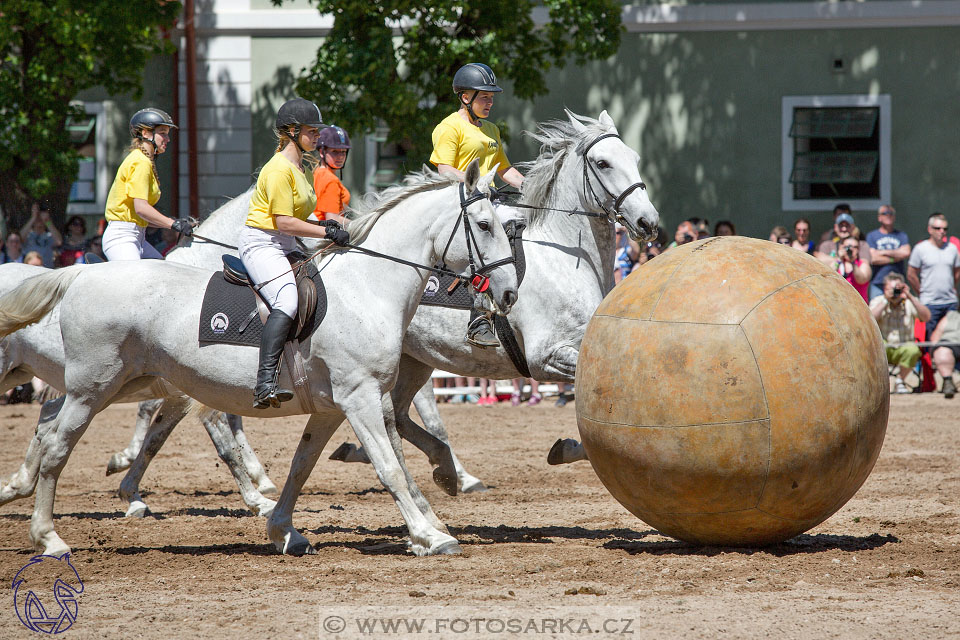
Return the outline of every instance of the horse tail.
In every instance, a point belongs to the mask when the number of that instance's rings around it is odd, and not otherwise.
[[[0,298],[0,337],[6,336],[41,319],[51,312],[63,298],[67,290],[80,273],[78,265],[56,270],[29,278]]]

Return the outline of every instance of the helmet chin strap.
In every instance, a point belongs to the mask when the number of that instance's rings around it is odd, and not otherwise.
[[[474,90],[473,95],[468,103],[464,104],[461,96],[461,105],[465,106],[470,116],[473,120],[478,121],[482,119],[473,111],[472,106],[476,98],[479,94],[479,90]],[[463,92],[459,95],[462,96]]]
[[[288,129],[284,129],[283,132],[296,146],[302,154],[306,154],[306,150],[300,145],[298,140],[300,135],[301,129],[300,125],[295,125],[295,134],[291,135]]]
[[[138,130],[136,137],[136,139],[143,142],[147,142],[151,144],[153,148],[153,155],[156,155],[157,150],[157,146],[156,142],[152,139],[145,138],[142,134],[142,130]]]

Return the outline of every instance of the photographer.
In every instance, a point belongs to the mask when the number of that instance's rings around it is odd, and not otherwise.
[[[868,297],[868,290],[872,272],[869,262],[860,259],[860,243],[855,238],[849,237],[842,241],[838,250],[838,255],[835,259],[835,269],[842,276],[858,291],[865,302],[869,302]]]
[[[698,238],[698,231],[694,224],[689,220],[685,220],[679,224],[675,233],[674,241],[669,244],[667,249],[673,248],[693,241]]]
[[[886,348],[886,355],[888,363],[899,367],[896,393],[911,393],[910,389],[905,383],[905,379],[921,357],[921,351],[914,341],[914,326],[917,319],[925,323],[930,318],[930,310],[912,295],[902,275],[896,272],[889,272],[883,281],[883,294],[870,300],[870,309],[878,323]]]
[[[41,255],[44,267],[53,268],[58,250],[63,243],[63,239],[60,233],[52,222],[49,208],[46,204],[34,203],[31,209],[31,216],[20,232],[24,242],[23,251],[27,253],[34,250]]]

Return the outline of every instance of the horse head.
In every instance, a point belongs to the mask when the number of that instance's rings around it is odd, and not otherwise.
[[[589,130],[574,113],[566,110],[569,120],[575,131],[583,135],[585,142],[582,147],[583,165],[584,205],[607,215],[611,222],[617,221],[625,226],[629,235],[635,240],[645,241],[657,235],[659,222],[659,213],[650,201],[643,181],[639,173],[639,155],[623,142],[612,119],[606,110],[602,111],[597,121],[604,132],[599,135],[588,136]]]

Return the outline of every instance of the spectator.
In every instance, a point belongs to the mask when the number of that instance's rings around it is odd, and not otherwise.
[[[837,259],[835,269],[842,276],[858,291],[865,302],[869,303],[868,294],[872,270],[868,263],[860,258],[860,244],[853,236],[843,239],[840,249],[840,255]]]
[[[943,380],[942,393],[948,400],[956,394],[956,387],[952,377],[953,373],[960,361],[960,346],[955,345],[960,342],[960,312],[950,309],[939,322],[930,337],[930,341],[938,343],[943,342],[955,344],[934,347],[933,362]]]
[[[710,229],[708,220],[695,217],[688,220],[695,226],[697,239],[702,239],[710,237]]]
[[[512,380],[513,390],[511,397],[511,405],[515,407],[521,403],[521,397],[523,390],[525,381],[529,380],[531,388],[531,394],[527,403],[528,406],[534,406],[540,403],[542,398],[539,392],[539,382],[531,378],[517,378]]]
[[[26,253],[23,262],[24,264],[36,266],[44,266],[43,259],[40,253],[36,251],[30,251]]]
[[[496,388],[496,380],[485,378],[479,378],[479,390],[480,388],[479,398],[476,404],[483,406],[494,405],[498,403]]]
[[[884,285],[884,279],[888,273],[894,272],[906,276],[906,266],[905,262],[909,257],[912,250],[906,233],[894,228],[896,212],[891,205],[882,205],[878,211],[878,219],[880,227],[868,233],[866,239],[870,249],[870,262],[874,272],[870,285],[870,300],[883,293]]]
[[[616,248],[614,274],[615,283],[618,283],[630,274],[637,264],[639,251],[637,243],[629,239],[624,226],[616,222]]]
[[[887,363],[899,366],[898,377],[895,390],[898,394],[912,392],[906,384],[905,379],[922,355],[920,348],[914,341],[914,326],[917,319],[925,323],[930,317],[930,310],[912,295],[902,275],[896,272],[890,272],[884,277],[881,295],[870,299],[870,309],[878,324],[885,344]]]
[[[919,299],[930,309],[931,317],[926,323],[926,337],[931,336],[940,319],[949,311],[958,309],[956,282],[960,272],[960,253],[955,246],[947,241],[948,222],[942,213],[934,213],[928,220],[929,239],[920,242],[913,250],[908,262],[907,280],[914,290],[919,291]]]
[[[554,406],[560,408],[565,407],[568,402],[573,398],[574,385],[571,383],[558,383],[558,396]]]
[[[793,226],[794,236],[791,246],[804,252],[810,255],[815,255],[816,246],[810,237],[810,224],[808,220],[804,218],[800,218],[795,221]]]
[[[696,227],[690,221],[686,220],[679,224],[675,233],[674,241],[669,244],[667,248],[672,248],[694,241],[697,237],[698,233]]]
[[[837,216],[833,231],[835,236],[831,239],[821,243],[818,250],[820,255],[818,257],[825,263],[829,265],[835,265],[839,258],[838,249],[844,239],[852,237],[859,240],[853,233],[856,229],[853,216],[847,213],[842,213]],[[860,240],[858,254],[865,259],[870,255],[869,251],[870,247],[865,241]]]
[[[661,243],[657,241],[648,241],[646,244],[642,252],[639,253],[638,258],[638,265],[644,264],[662,253]]]
[[[64,238],[62,246],[56,261],[57,267],[65,267],[77,263],[83,263],[83,256],[86,246],[86,225],[84,220],[81,216],[74,215],[67,221],[66,230],[67,236]]]
[[[172,250],[177,247],[179,239],[179,233],[171,228],[169,229],[163,228],[165,229],[159,229],[160,241],[156,244],[154,246],[160,254],[160,255],[165,257]]]
[[[779,225],[774,227],[771,231],[769,239],[771,242],[775,242],[780,244],[791,245],[792,243],[792,238],[787,228],[781,225]]]
[[[96,235],[89,239],[87,246],[87,252],[95,255],[106,262],[106,258],[102,248],[102,235]]]
[[[24,239],[24,252],[36,251],[41,255],[44,267],[53,268],[55,264],[55,253],[63,243],[62,236],[53,224],[50,215],[49,208],[45,205],[34,203],[31,209],[31,216],[27,222],[21,230],[21,235]]]
[[[24,255],[22,247],[22,240],[20,234],[16,232],[11,232],[7,237],[0,252],[0,264],[11,262],[23,263],[24,259]]]
[[[849,205],[845,203],[840,203],[835,206],[833,210],[833,227],[824,232],[821,236],[820,240],[820,244],[831,240],[835,240],[836,235],[835,228],[837,219],[840,215],[845,214],[852,216],[852,211]]]
[[[714,228],[714,236],[732,236],[736,235],[735,225],[730,220],[722,220],[717,222]]]

